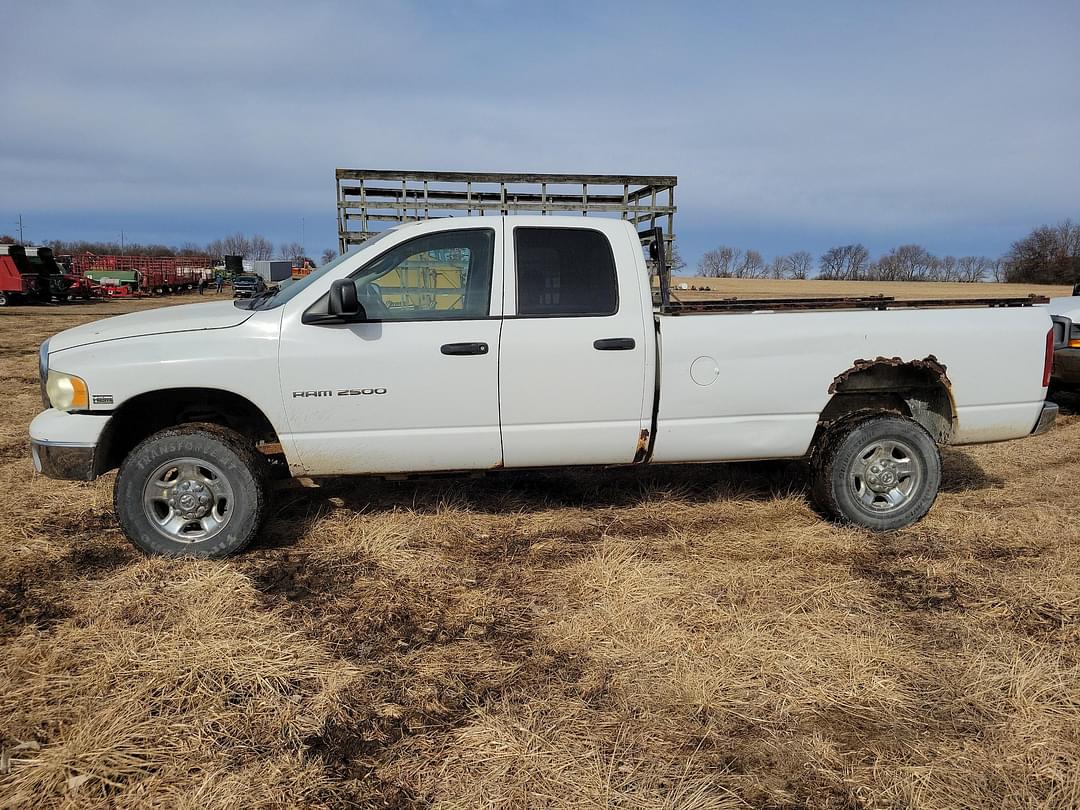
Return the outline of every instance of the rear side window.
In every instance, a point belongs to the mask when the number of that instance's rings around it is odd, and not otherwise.
[[[616,314],[618,307],[617,282],[614,258],[607,238],[602,232],[581,228],[519,228],[514,229],[517,285],[517,314],[523,316],[604,316]]]

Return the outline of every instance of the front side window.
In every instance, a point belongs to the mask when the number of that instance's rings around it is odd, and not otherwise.
[[[537,228],[519,227],[514,230],[517,280],[517,312],[519,316],[606,316],[615,314],[618,309],[617,279],[614,259],[608,239],[602,232],[583,228]]]
[[[397,246],[359,270],[351,278],[357,286],[358,298],[364,307],[368,320],[436,320],[481,318],[489,315],[494,241],[494,229],[462,229],[421,236]]]

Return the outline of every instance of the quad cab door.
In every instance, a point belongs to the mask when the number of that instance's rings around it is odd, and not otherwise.
[[[500,367],[500,393],[504,460],[507,467],[631,463],[644,452],[642,432],[650,426],[653,361],[654,343],[651,313],[646,323],[640,280],[635,277],[641,248],[622,223],[581,221],[581,226],[544,227],[541,217],[506,217],[506,275]]]
[[[327,312],[326,296],[302,311],[286,312],[282,324],[279,363],[282,396],[288,416],[291,441],[307,473],[315,475],[483,469],[502,465],[498,389],[501,300],[501,220],[493,219],[492,227],[431,230],[392,247],[350,275],[366,313],[363,322],[333,322],[319,315]]]

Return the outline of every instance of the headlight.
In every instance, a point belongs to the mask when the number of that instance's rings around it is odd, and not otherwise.
[[[46,392],[51,406],[59,411],[81,410],[89,408],[88,388],[84,380],[76,376],[50,370],[47,375]]]

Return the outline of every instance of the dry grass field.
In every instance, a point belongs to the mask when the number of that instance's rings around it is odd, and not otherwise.
[[[26,426],[38,409],[36,346],[50,333],[103,315],[171,302],[112,302],[84,306],[11,308],[0,313],[0,372],[7,394],[0,429],[0,481],[9,501],[0,544],[0,807],[210,807],[669,808],[1077,807],[1080,803],[1080,422],[1075,399],[1061,398],[1065,415],[1051,433],[1028,441],[946,451],[943,493],[928,518],[911,529],[879,536],[826,524],[807,506],[803,465],[775,463],[499,475],[484,479],[395,482],[344,480],[278,489],[271,526],[248,553],[223,562],[169,562],[141,557],[123,538],[111,509],[112,474],[88,485],[35,478],[28,456]],[[944,284],[917,295],[955,295]]]
[[[899,300],[958,298],[1023,297],[1033,294],[1049,297],[1070,295],[1070,286],[1012,284],[960,283],[933,282],[929,283],[808,280],[798,281],[766,279],[747,279],[679,277],[673,280],[674,284],[684,283],[699,288],[706,288],[707,292],[674,290],[675,297],[685,300],[694,300],[704,298],[751,297],[760,298],[795,297],[846,297],[882,295],[893,297]]]

